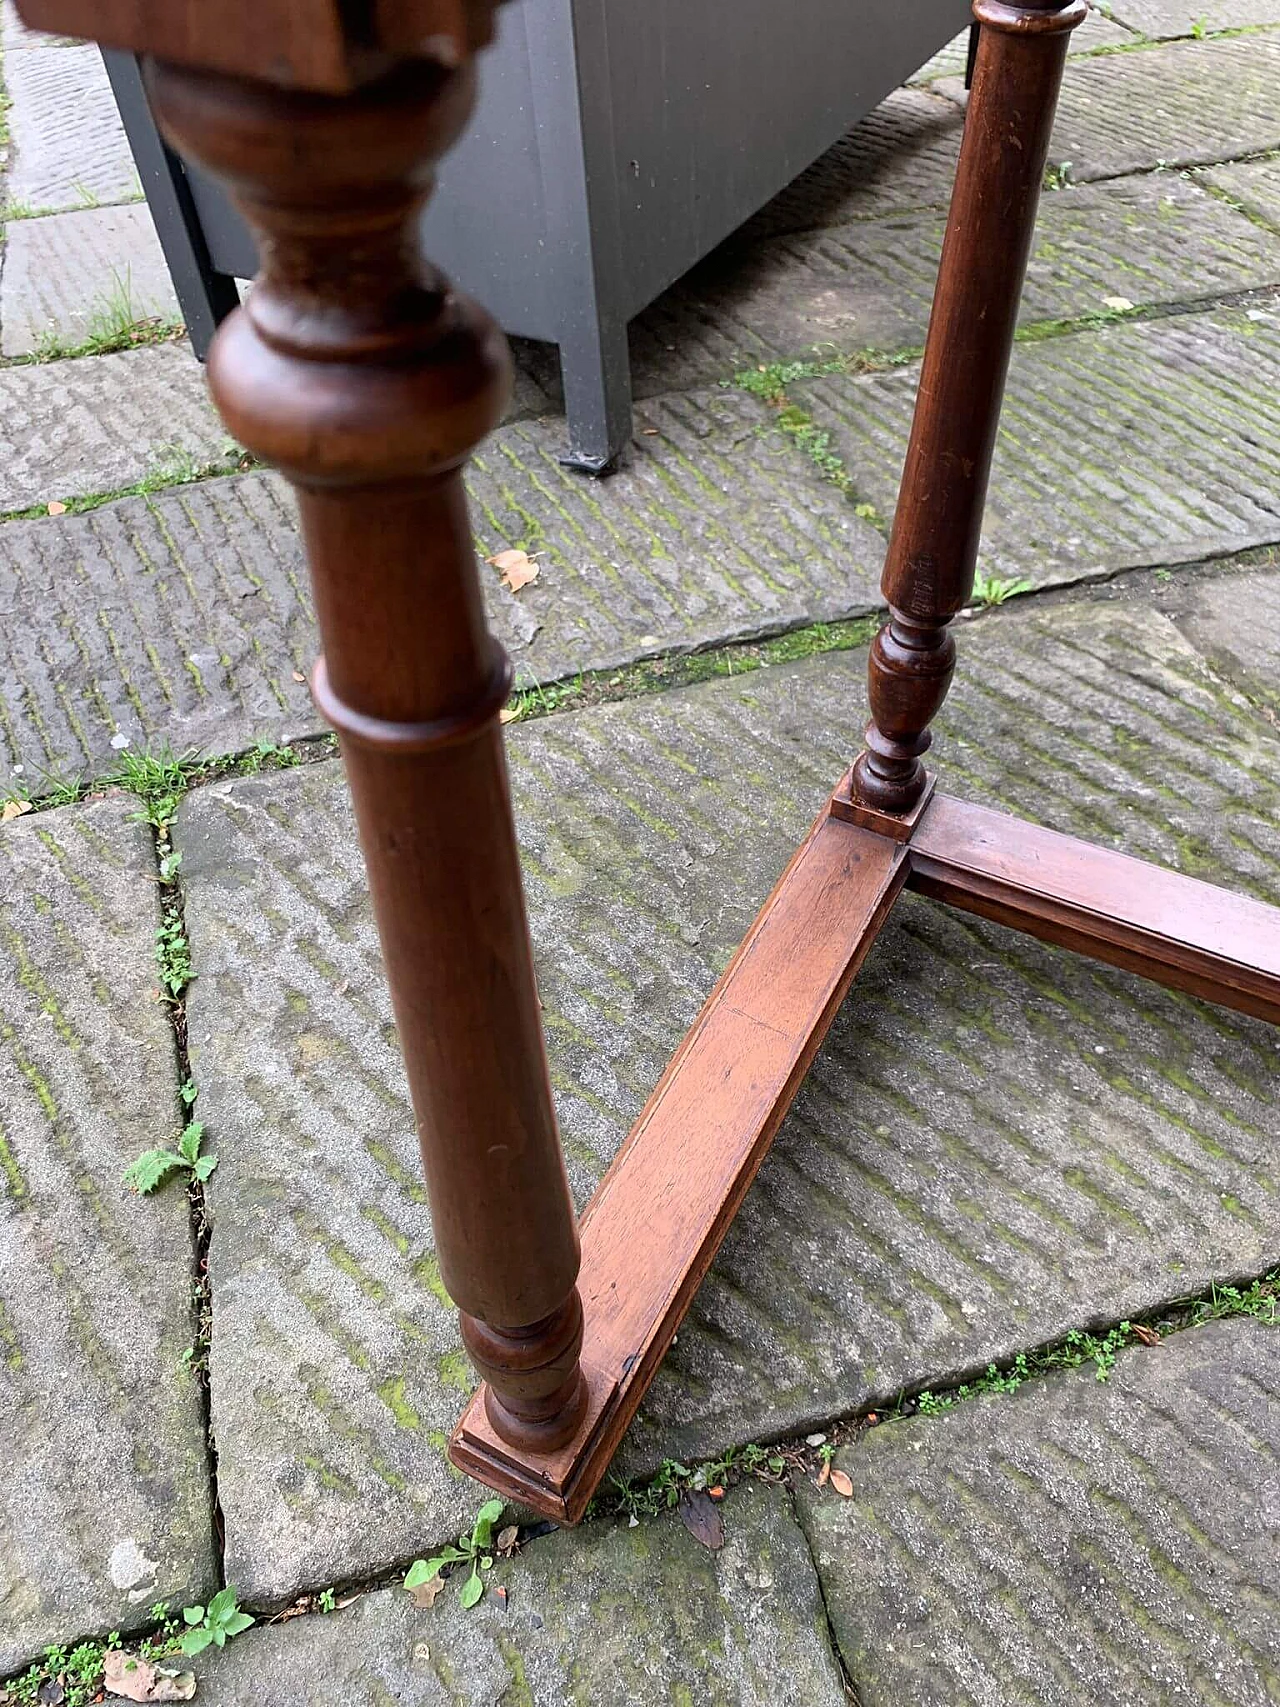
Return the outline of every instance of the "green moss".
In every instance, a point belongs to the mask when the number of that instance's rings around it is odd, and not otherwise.
[[[395,1376],[382,1383],[377,1390],[379,1396],[391,1412],[397,1426],[405,1430],[417,1431],[420,1427],[420,1418],[405,1395],[405,1381],[403,1376]]]
[[[427,1253],[415,1262],[412,1271],[414,1278],[428,1287],[442,1305],[450,1309],[455,1306],[442,1281],[438,1259],[433,1253]]]
[[[454,1350],[442,1355],[437,1362],[437,1374],[441,1385],[469,1396],[476,1383],[476,1379],[470,1363],[463,1350]]]

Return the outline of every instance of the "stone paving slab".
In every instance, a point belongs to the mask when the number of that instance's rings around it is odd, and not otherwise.
[[[7,186],[8,199],[38,213],[80,208],[95,202],[118,202],[138,199],[142,192],[98,48],[90,43],[70,47],[42,46],[6,58],[4,77],[12,104],[8,117],[14,145]]]
[[[1211,662],[1217,670],[1255,701],[1280,708],[1280,670],[1275,637],[1280,633],[1280,573],[1254,573],[1243,579],[1232,576],[1199,581],[1179,603],[1182,607],[1174,617],[1178,627]]]
[[[188,458],[197,466],[216,462],[234,449],[208,398],[202,370],[185,342],[174,342],[94,358],[0,368],[0,511],[11,511],[120,488]],[[82,526],[66,536],[74,540],[92,529]],[[60,537],[46,529],[50,541]]]
[[[489,1573],[487,1597],[470,1613],[460,1611],[452,1583],[430,1611],[416,1611],[402,1589],[368,1596],[348,1611],[252,1632],[198,1662],[199,1698],[208,1707],[248,1707],[323,1699],[327,1707],[386,1707],[392,1701],[418,1707],[485,1707],[498,1702],[527,1707],[627,1707],[669,1701],[680,1707],[773,1707],[790,1700],[808,1707],[838,1707],[847,1699],[830,1643],[817,1576],[784,1490],[754,1484],[729,1493],[724,1503],[725,1547],[712,1554],[692,1540],[674,1514],[634,1529],[598,1523],[542,1539]],[[506,1606],[492,1590],[506,1588]]]
[[[1258,306],[1114,327],[1018,345],[1011,364],[980,555],[985,572],[1042,584],[1137,565],[1183,563],[1280,539],[1280,300]],[[831,436],[859,495],[886,517],[892,515],[910,425],[918,369],[851,380],[843,376],[799,383],[789,392]],[[1246,423],[1248,455],[1242,454],[1242,423]]]
[[[1221,30],[1280,25],[1280,4],[1275,0],[1114,0],[1110,14],[1122,24],[1153,39],[1166,39],[1192,35],[1197,28],[1205,35]]]
[[[514,598],[487,565],[480,568],[496,627],[526,682],[873,608],[884,543],[848,502],[775,435],[761,435],[761,408],[744,394],[718,389],[656,401],[641,411],[634,463],[602,486],[559,466],[560,426],[552,421],[521,422],[501,430],[486,444],[469,477],[480,556],[517,544],[540,553],[541,579]],[[0,531],[0,733],[11,762],[63,772],[99,771],[112,760],[111,736],[224,751],[319,728],[306,688],[293,677],[309,667],[315,644],[293,501],[275,475],[253,474],[125,500],[79,516],[6,524]]]
[[[1264,1707],[1280,1698],[1280,1595],[1275,1571],[1280,1532],[1275,1466],[1280,1447],[1280,1330],[1256,1321],[1223,1321],[1178,1334],[1157,1347],[1126,1353],[1104,1386],[1090,1367],[963,1405],[943,1417],[889,1423],[837,1457],[855,1486],[849,1501],[801,1484],[798,1497],[840,1646],[864,1707],[1115,1707]]]
[[[1070,162],[1072,179],[1080,181],[1154,169],[1203,165],[1280,147],[1280,33],[1265,32],[1236,38],[1180,42],[1129,52],[1074,59],[1066,69],[1050,150],[1051,164]],[[930,88],[961,102],[965,99],[961,77],[937,81]]]
[[[143,1625],[154,1600],[203,1600],[213,1581],[209,1484],[199,1398],[180,1358],[192,1342],[192,1255],[186,1196],[180,1188],[144,1204],[124,1190],[121,1173],[141,1151],[175,1136],[179,1109],[171,1030],[154,988],[154,934],[158,920],[151,836],[130,820],[133,802],[121,797],[0,827],[0,986],[6,991],[0,1035],[0,1436],[0,1676],[24,1663],[46,1644],[89,1631]]]
[[[1276,1260],[1280,1199],[1271,1142],[1280,1064],[1275,1032],[917,900],[906,901],[881,937],[622,1452],[621,1470],[649,1470],[667,1454],[691,1461],[735,1441],[786,1434],[1101,1320],[1113,1320]],[[395,1561],[460,1522],[475,1494],[447,1473],[440,1454],[471,1381],[434,1263],[408,1105],[341,773],[322,765],[203,788],[184,805],[178,831],[197,980],[188,1001],[190,1050],[220,1168],[210,1183],[214,1303],[213,1398],[230,1579],[269,1598]],[[510,751],[545,1020],[571,1181],[580,1203],[598,1179],[822,798],[856,747],[864,716],[863,655],[849,654],[516,727]],[[945,717],[939,760],[956,790],[1268,897],[1280,897],[1280,743],[1161,616],[1094,605],[992,619],[965,631],[960,681]]]
[[[1251,215],[1268,223],[1272,228],[1280,229],[1280,159],[1219,166],[1206,171],[1204,175],[1208,182],[1232,198]]]
[[[638,396],[734,370],[744,365],[818,350],[896,349],[922,346],[929,318],[946,216],[936,212],[854,223],[747,246],[730,242],[689,275],[634,325],[632,342]],[[1121,296],[1136,307],[1169,304],[1280,284],[1280,238],[1254,225],[1192,180],[1161,174],[1068,189],[1043,199],[1020,316],[1023,323],[1107,312],[1107,299]]]
[[[1073,56],[1132,43],[1134,34],[1095,8],[1091,8],[1086,19],[1069,37],[1068,52]],[[969,32],[966,28],[921,67],[908,82],[913,85],[925,84],[945,76],[957,76],[963,79],[968,60]]]
[[[102,319],[124,309],[127,318],[181,320],[178,303],[146,203],[74,211],[11,223],[6,227],[5,262],[0,279],[0,353],[8,357],[29,354],[50,337],[67,346],[81,343]]]
[[[907,88],[893,92],[818,161],[740,228],[741,239],[748,243],[772,236],[931,207],[946,207],[950,197],[964,116],[954,102],[925,89]]]

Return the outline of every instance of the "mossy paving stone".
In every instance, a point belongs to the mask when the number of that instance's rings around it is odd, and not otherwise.
[[[1280,1209],[1271,1143],[1280,1052],[1275,1031],[916,899],[904,901],[876,947],[622,1452],[620,1471],[709,1454],[731,1442],[787,1433],[1101,1320],[1115,1319],[1277,1260]],[[204,787],[186,802],[177,826],[197,979],[189,997],[190,1048],[220,1169],[212,1180],[213,1394],[229,1577],[254,1597],[275,1598],[397,1561],[462,1525],[477,1495],[445,1469],[441,1449],[471,1381],[435,1268],[412,1128],[341,772],[329,765]],[[848,653],[514,728],[512,766],[552,1069],[574,1191],[584,1200],[861,733],[864,656]],[[1162,617],[1094,605],[1002,614],[965,632],[959,681],[945,718],[938,762],[953,789],[1274,899],[1280,895],[1280,743]]]
[[[1272,229],[1280,230],[1280,157],[1267,160],[1229,164],[1208,169],[1203,176],[1206,181],[1235,201],[1252,216],[1263,221]]]
[[[1276,637],[1280,632],[1280,573],[1266,571],[1241,577],[1229,574],[1199,581],[1179,590],[1176,611],[1171,613],[1178,627],[1227,679],[1257,702],[1272,709],[1273,719],[1280,708],[1280,673]]]
[[[209,400],[203,372],[184,340],[99,357],[0,368],[0,511],[8,512],[120,489],[166,468],[177,468],[179,458],[193,466],[213,464],[235,451]],[[30,221],[11,228],[5,278],[11,283],[23,242],[11,232],[47,222]],[[105,209],[64,217],[69,220],[134,218],[134,209]],[[43,537],[73,544],[88,525],[82,522],[64,537],[47,528]]]
[[[469,1613],[457,1605],[458,1579],[448,1584],[431,1610],[417,1611],[403,1589],[370,1595],[348,1610],[251,1632],[197,1662],[200,1700],[210,1707],[265,1707],[323,1700],[327,1707],[485,1707],[499,1702],[511,1707],[770,1707],[792,1702],[809,1707],[838,1707],[846,1700],[811,1559],[784,1490],[748,1483],[724,1501],[725,1547],[713,1554],[694,1541],[674,1513],[632,1528],[601,1521],[539,1539],[486,1575],[487,1596]]]
[[[1118,176],[1125,173],[1202,165],[1268,151],[1280,145],[1280,34],[1280,30],[1209,40],[1191,40],[1070,60],[1065,71],[1050,147],[1050,164],[1069,162],[1074,181]],[[962,103],[965,99],[962,77],[932,82],[930,89]]]
[[[1112,17],[1129,28],[1153,39],[1163,39],[1191,35],[1197,31],[1205,35],[1222,30],[1280,25],[1280,4],[1275,0],[1115,0],[1110,9]]]
[[[1280,298],[1270,297],[1255,305],[1132,325],[1116,325],[1014,346],[979,556],[985,574],[1043,585],[1128,567],[1185,563],[1280,540]],[[857,495],[891,516],[910,428],[919,370],[854,378],[843,376],[796,382],[788,393],[830,437]]]
[[[1135,35],[1092,6],[1088,15],[1078,27],[1072,30],[1068,39],[1068,52],[1072,57],[1132,43]],[[909,80],[910,85],[926,84],[946,76],[957,76],[963,78],[968,58],[970,34],[967,28],[922,66]]]
[[[699,373],[699,362],[718,361],[720,373],[781,358],[875,349],[883,352],[921,347],[928,325],[945,217],[938,211],[859,222],[750,245],[729,241],[637,322],[638,376],[654,390],[666,388],[673,363]],[[1139,309],[1280,284],[1280,236],[1260,228],[1196,182],[1178,175],[1156,175],[1076,187],[1043,198],[1020,315],[1022,325],[1107,313],[1116,297]],[[714,345],[703,334],[709,324],[717,331]]]
[[[91,43],[67,47],[54,44],[35,46],[7,57],[4,78],[11,103],[9,124],[14,144],[6,188],[7,198],[40,212],[139,199],[141,186],[98,47]]]
[[[864,1707],[1261,1707],[1280,1700],[1280,1482],[1280,1329],[1252,1320],[1216,1322],[1123,1354],[1105,1385],[1090,1365],[1023,1386],[1016,1394],[965,1402],[941,1417],[890,1421],[836,1456],[854,1485],[851,1499],[802,1484],[798,1506],[817,1561],[834,1630]]]
[[[182,1356],[193,1342],[192,1257],[187,1198],[179,1185],[144,1203],[125,1190],[121,1174],[141,1151],[176,1137],[178,1101],[171,1029],[155,989],[154,934],[159,918],[149,832],[130,821],[133,802],[120,797],[5,824],[0,834],[0,1205],[0,1676],[19,1667],[47,1644],[143,1623],[156,1599],[200,1600],[214,1584],[208,1471],[199,1398]]]
[[[540,578],[516,598],[501,584],[496,568],[479,566],[495,625],[527,683],[873,608],[884,542],[874,528],[788,444],[765,431],[761,405],[740,393],[715,388],[646,404],[632,465],[607,482],[592,482],[559,466],[563,422],[527,421],[509,425],[487,441],[469,474],[477,550],[482,559],[514,544],[539,554]],[[316,648],[310,600],[292,496],[277,475],[254,473],[123,500],[85,514],[5,524],[0,537],[0,783],[15,760],[37,773],[101,774],[113,761],[112,737],[220,752],[320,729],[303,679]]]

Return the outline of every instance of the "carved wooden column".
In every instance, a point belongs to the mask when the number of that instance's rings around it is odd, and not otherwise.
[[[904,815],[920,803],[928,783],[921,759],[931,741],[929,726],[946,697],[954,668],[956,647],[947,626],[970,598],[1002,395],[1069,35],[1088,13],[1084,0],[974,0],[981,35],[909,445],[882,583],[891,618],[873,645],[868,673],[872,718],[852,779],[854,802],[881,814]]]
[[[441,37],[438,57],[386,62],[379,74],[345,94],[304,92],[162,63],[149,68],[149,92],[160,125],[177,146],[227,180],[259,237],[264,268],[245,309],[226,322],[209,357],[211,388],[230,432],[289,477],[298,495],[324,650],[312,679],[316,703],[341,737],[416,1112],[443,1282],[462,1311],[463,1340],[489,1387],[491,1423],[506,1441],[533,1452],[554,1448],[575,1431],[587,1399],[578,1359],[584,1325],[576,1285],[580,1254],[547,1073],[499,721],[510,683],[510,664],[487,627],[460,475],[466,456],[499,419],[510,381],[502,335],[479,309],[457,298],[417,254],[417,221],[435,161],[459,133],[474,99],[470,64]]]

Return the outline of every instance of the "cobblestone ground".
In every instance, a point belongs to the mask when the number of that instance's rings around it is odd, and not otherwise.
[[[104,1638],[164,1645],[167,1617],[231,1587],[258,1623],[194,1661],[199,1699],[216,1704],[561,1703],[1203,1704],[1280,1702],[1280,1195],[1277,1032],[919,899],[897,908],[843,1009],[586,1525],[557,1533],[519,1513],[471,1611],[456,1572],[430,1607],[398,1586],[405,1567],[470,1528],[482,1496],[442,1455],[472,1381],[434,1258],[406,1090],[340,769],[301,682],[316,636],[288,489],[225,438],[188,351],[95,50],[25,33],[5,0],[0,341],[0,1187],[0,1704],[99,1700]],[[510,415],[469,474],[478,555],[536,549],[539,579],[513,596],[481,562],[492,618],[520,671],[509,748],[552,1070],[573,1189],[583,1203],[861,732],[865,661],[964,109],[964,40],[952,44],[632,327],[637,433],[623,470],[602,484],[563,471],[554,363],[526,347]],[[953,791],[1280,903],[1280,0],[1113,0],[1074,40],[1010,380],[974,608],[935,752]],[[216,1170],[138,1199],[123,1170],[197,1119]],[[702,1546],[673,1507],[695,1481],[724,1483],[722,1550]]]

